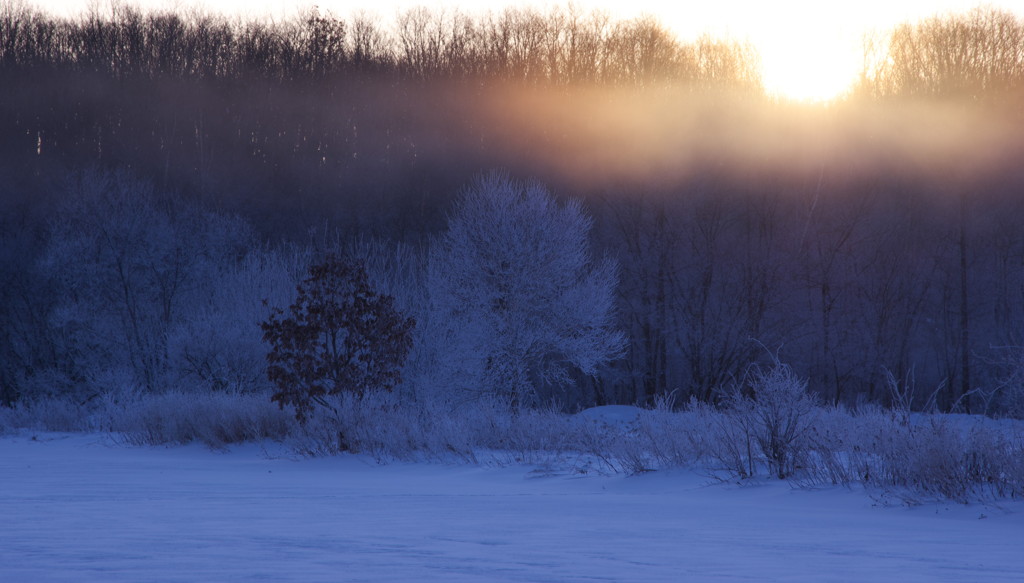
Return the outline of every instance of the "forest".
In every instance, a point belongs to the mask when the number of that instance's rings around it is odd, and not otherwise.
[[[0,405],[11,407],[55,396],[84,405],[124,391],[159,395],[171,390],[266,394],[274,388],[262,323],[294,302],[296,287],[328,255],[362,264],[369,286],[415,324],[393,393],[409,400],[466,399],[505,380],[512,399],[572,411],[597,404],[720,403],[759,366],[783,363],[822,402],[846,406],[902,404],[924,410],[1024,417],[1024,18],[987,8],[900,25],[865,44],[865,69],[848,95],[827,104],[795,104],[765,93],[754,47],[709,37],[683,43],[652,17],[622,21],[569,6],[544,10],[512,8],[480,17],[424,8],[406,11],[392,21],[311,11],[289,21],[238,20],[204,13],[144,12],[128,6],[64,20],[17,1],[0,5]],[[493,283],[486,268],[456,261],[460,221],[473,217],[472,195],[490,192],[529,202],[529,210],[495,207],[474,226],[492,232],[510,284],[531,288],[509,327],[537,334],[538,347],[522,348],[459,311]],[[549,243],[574,255],[571,263],[546,259],[539,247]],[[519,354],[516,364],[500,370],[496,354]]]

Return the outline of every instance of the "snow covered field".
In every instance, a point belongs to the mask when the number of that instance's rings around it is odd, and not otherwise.
[[[0,582],[131,581],[793,581],[1024,581],[1024,503],[995,506],[925,505],[912,508],[878,506],[862,492],[842,488],[803,492],[778,481],[745,486],[716,484],[688,471],[659,472],[632,477],[577,476],[545,472],[526,466],[490,468],[417,464],[378,465],[360,456],[296,460],[269,446],[248,445],[214,453],[201,446],[121,448],[102,435],[25,434],[0,438]]]

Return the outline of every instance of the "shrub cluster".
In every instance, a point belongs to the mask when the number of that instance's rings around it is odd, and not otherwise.
[[[295,417],[272,404],[267,393],[211,392],[198,393],[192,392],[171,391],[160,394],[140,393],[108,394],[84,403],[65,397],[46,398],[20,402],[9,408],[0,408],[0,434],[18,431],[99,432],[112,434],[116,441],[132,445],[185,444],[197,442],[219,449],[231,444],[269,439],[282,440],[295,432]]]
[[[635,409],[631,420],[605,420],[588,412],[572,415],[549,409],[513,409],[499,399],[480,399],[459,404],[443,401],[410,402],[397,393],[372,391],[361,394],[350,392],[329,396],[331,407],[314,408],[303,425],[271,403],[265,394],[226,393],[138,395],[99,399],[84,405],[56,398],[0,409],[0,434],[22,428],[39,431],[103,431],[128,444],[182,444],[196,441],[218,449],[237,442],[270,439],[284,442],[298,456],[326,456],[346,452],[367,455],[379,462],[400,461],[482,464],[532,464],[543,474],[568,473],[633,474],[678,467],[690,468],[721,481],[777,478],[781,473],[797,487],[857,486],[880,499],[896,499],[907,505],[946,499],[963,503],[1024,497],[1024,422],[945,414],[915,414],[909,419],[877,407],[853,411],[836,407],[806,407],[805,395],[792,393],[793,401],[748,398],[742,406],[732,402],[720,409],[696,402],[677,410],[666,398],[650,409]],[[794,388],[785,368],[765,369],[754,376]],[[787,434],[792,440],[771,440],[777,420],[792,420],[799,431]]]

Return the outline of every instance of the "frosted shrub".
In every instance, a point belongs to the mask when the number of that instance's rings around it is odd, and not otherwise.
[[[314,409],[293,440],[295,451],[301,455],[318,456],[347,452],[367,454],[377,460],[430,461],[469,463],[530,463],[545,462],[569,452],[579,452],[582,439],[570,416],[547,409],[510,409],[507,404],[497,399],[486,398],[459,404],[438,400],[411,403],[390,392],[370,391],[361,396],[349,393],[332,396],[329,401],[331,406]]]
[[[702,468],[715,476],[746,479],[785,469],[785,478],[800,486],[861,485],[880,499],[894,498],[910,504],[926,500],[974,501],[1024,497],[1024,422],[957,415],[911,415],[870,407],[851,411],[841,407],[798,409],[797,431],[786,432],[786,421],[794,415],[755,400],[755,395],[734,397],[739,402],[721,411],[705,403],[692,403],[681,412],[664,402],[627,420],[608,421],[584,415],[568,415],[553,409],[513,408],[497,397],[455,404],[444,400],[411,401],[389,391],[346,392],[325,397],[329,406],[314,408],[304,426],[269,401],[265,393],[189,392],[146,393],[142,391],[105,394],[86,403],[56,398],[23,401],[14,408],[0,408],[0,434],[21,428],[38,431],[109,431],[128,444],[180,444],[198,442],[217,448],[236,442],[270,439],[285,441],[300,455],[319,456],[357,452],[382,462],[397,460],[482,464],[534,463],[548,473],[638,473],[672,467]],[[773,426],[780,436],[795,435],[791,442],[778,438],[787,448],[782,462],[770,459]],[[792,377],[765,373],[768,379],[791,382]],[[776,410],[775,425],[764,416]]]
[[[749,427],[738,422],[744,418],[734,417],[705,403],[694,401],[689,404],[688,410],[693,426],[684,432],[692,446],[704,465],[704,469],[718,477],[721,473],[743,479],[751,477],[755,474],[753,444]]]
[[[708,429],[702,424],[705,420],[693,412],[696,402],[692,403],[688,410],[680,412],[674,411],[672,399],[661,398],[656,400],[654,409],[641,411],[636,420],[635,425],[634,447],[644,450],[648,459],[648,467],[677,467],[691,465],[705,455],[705,438]]]
[[[524,461],[530,458],[531,454],[538,453],[542,455],[562,453],[571,447],[573,424],[570,417],[549,408],[510,408],[503,404],[501,400],[493,399],[485,407],[490,417],[484,425],[473,426],[489,448],[496,450],[502,449],[514,452]],[[504,431],[491,433],[491,428],[503,427]]]
[[[294,430],[294,422],[287,412],[282,412],[262,393],[204,393],[173,391],[157,394],[124,391],[119,394],[108,393],[84,403],[64,398],[37,399],[20,403],[14,408],[0,408],[0,432],[21,429],[40,431],[97,431],[113,433],[116,439],[132,445],[185,444],[198,441],[216,449],[228,444],[267,439],[282,440]]]
[[[693,402],[684,411],[676,411],[671,398],[658,398],[653,409],[638,409],[635,416],[628,420],[604,421],[600,419],[579,418],[572,428],[569,447],[588,454],[605,468],[617,472],[637,474],[670,467],[688,467],[710,459],[709,453],[713,424],[722,418],[722,414],[708,406]]]
[[[100,413],[105,429],[119,434],[124,441],[130,444],[185,444],[198,441],[210,447],[219,448],[230,444],[267,439],[282,440],[292,431],[294,424],[290,416],[271,403],[265,393],[202,393],[171,391],[160,395],[128,395],[108,400]]]
[[[863,408],[855,414],[839,406],[821,409],[817,412],[814,423],[809,429],[806,436],[808,445],[807,455],[801,474],[794,477],[796,483],[806,486],[831,485],[850,485],[871,479],[872,469],[876,464],[873,452],[876,436],[885,434],[894,422],[894,413],[876,408]]]
[[[858,483],[883,496],[893,496],[909,504],[924,500],[953,500],[962,502],[1024,496],[1024,443],[1008,424],[1001,427],[992,419],[944,415],[905,415],[900,411],[887,411],[871,408],[851,412],[837,408],[820,411],[808,434],[809,450],[806,462],[795,482],[802,485],[838,484],[849,485]]]
[[[472,434],[464,425],[463,420],[453,416],[437,404],[406,403],[396,394],[385,391],[369,391],[363,394],[343,393],[331,396],[327,401],[331,406],[314,409],[296,434],[293,444],[297,453],[310,456],[332,455],[343,452],[367,454],[379,461],[399,460],[410,461],[475,461]]]
[[[770,368],[752,366],[747,372],[742,387],[735,387],[724,397],[722,415],[715,415],[706,409],[698,408],[695,412],[709,421],[706,428],[710,432],[708,447],[721,468],[743,478],[755,475],[762,464],[771,474],[782,480],[792,476],[803,461],[808,449],[807,434],[817,410],[815,399],[806,392],[806,382],[796,376],[790,367],[776,361]]]
[[[85,413],[89,409],[76,399],[68,398],[49,397],[20,401],[11,407],[0,407],[0,435],[20,429],[65,432],[98,430],[91,421],[92,416]]]
[[[579,471],[589,471],[593,469],[615,473],[622,472],[633,474],[649,469],[648,459],[646,449],[638,446],[634,423],[622,423],[610,422],[599,419],[577,416],[567,430],[564,438],[566,447],[586,457],[578,461]]]
[[[1024,485],[1017,461],[1024,453],[1019,442],[1015,443],[1005,432],[988,427],[981,420],[966,427],[960,427],[946,416],[927,416],[910,425],[893,424],[876,437],[874,453],[878,460],[865,480],[866,485],[879,487],[892,492],[909,502],[919,497],[954,500],[965,503],[978,499],[1017,497],[1024,495]]]
[[[746,407],[735,402],[742,412],[748,409],[753,418],[754,437],[771,472],[781,479],[792,475],[802,458],[807,446],[805,435],[812,423],[816,407],[815,399],[807,392],[807,383],[796,376],[790,367],[776,362],[770,369],[755,367],[748,373],[748,381],[753,391],[753,398],[742,397]]]

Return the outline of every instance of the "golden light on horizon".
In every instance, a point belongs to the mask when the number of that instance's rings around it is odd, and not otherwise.
[[[30,3],[66,16],[115,3],[124,3],[148,9],[179,10],[197,7],[204,11],[249,17],[288,18],[311,6],[343,16],[362,10],[378,15],[383,23],[409,8],[424,6],[433,9],[455,10],[470,14],[501,11],[509,7],[531,7],[543,11],[571,5],[584,11],[599,10],[608,13],[615,21],[651,15],[686,42],[702,35],[749,42],[760,54],[762,79],[765,89],[771,96],[799,102],[826,102],[842,96],[857,80],[863,65],[865,35],[885,32],[900,23],[914,21],[937,15],[966,11],[981,6],[1005,10],[1024,16],[1024,2],[1016,0],[861,0],[856,3],[837,4],[815,0],[723,0],[678,4],[655,0],[632,0],[628,3],[612,0],[379,0],[372,2],[352,0],[91,0],[25,0]]]
[[[975,0],[862,0],[856,3],[839,4],[812,0],[778,0],[774,2],[760,2],[748,0],[720,0],[704,5],[691,5],[660,12],[660,16],[684,39],[707,33],[717,37],[749,42],[760,54],[762,79],[766,92],[771,96],[799,102],[826,102],[843,96],[857,81],[864,65],[864,48],[866,37],[885,33],[901,23],[918,21],[933,16],[967,11],[982,5],[1024,13],[1024,5],[1007,0],[986,3]]]
[[[863,0],[847,3],[823,2],[819,0],[777,0],[773,2],[758,0],[721,0],[668,5],[660,0],[632,0],[626,10],[623,3],[610,0],[591,0],[582,5],[597,5],[616,16],[627,18],[642,14],[653,14],[684,41],[706,34],[719,38],[749,42],[760,54],[762,79],[766,92],[773,97],[805,103],[827,102],[842,97],[858,80],[864,65],[866,38],[885,34],[900,24],[916,22],[930,17],[967,12],[978,7],[1005,10],[1024,17],[1024,0]]]

